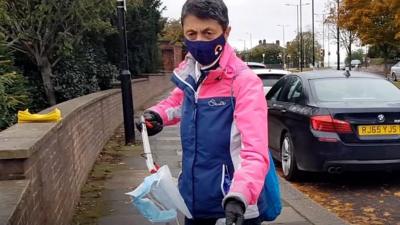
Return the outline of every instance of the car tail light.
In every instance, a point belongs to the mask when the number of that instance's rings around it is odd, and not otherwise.
[[[334,119],[329,115],[324,115],[322,116],[317,116],[311,117],[311,125],[314,130],[319,131],[326,132],[347,133],[353,133],[350,123],[349,123],[345,121]]]

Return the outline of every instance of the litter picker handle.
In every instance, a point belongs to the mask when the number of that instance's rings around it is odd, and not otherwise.
[[[148,135],[146,126],[146,122],[143,116],[142,115],[140,119],[142,127],[142,133],[141,131],[143,144],[144,151],[146,158],[146,164],[149,171],[152,174],[157,172],[159,168],[159,166],[158,166],[154,163],[151,151]]]

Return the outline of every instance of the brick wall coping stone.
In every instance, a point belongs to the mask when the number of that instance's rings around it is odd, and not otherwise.
[[[37,150],[36,146],[40,146],[40,141],[44,139],[59,127],[61,127],[64,120],[68,120],[68,117],[79,112],[82,109],[93,104],[94,104],[110,95],[120,94],[120,90],[114,89],[98,92],[77,98],[61,103],[55,106],[42,111],[41,113],[46,113],[52,110],[56,107],[61,111],[63,120],[57,123],[27,123],[17,124],[1,132],[0,133],[0,159],[19,159],[28,158]]]
[[[17,124],[1,132],[0,133],[0,159],[21,159],[28,158],[37,150],[36,146],[41,146],[40,141],[45,139],[47,135],[51,135],[53,131],[56,131],[58,127],[62,126],[64,120],[68,120],[68,117],[80,112],[80,110],[98,102],[111,95],[120,94],[120,89],[112,89],[104,91],[98,92],[70,100],[49,108],[40,112],[41,113],[45,113],[49,112],[55,108],[61,109],[62,119],[59,123],[27,123]],[[132,80],[132,83],[147,82],[146,78]]]

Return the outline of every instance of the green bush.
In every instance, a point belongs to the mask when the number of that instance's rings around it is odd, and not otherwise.
[[[98,50],[96,50],[88,44],[86,47],[83,47],[72,55],[64,57],[64,58],[58,65],[55,70],[55,77],[54,81],[57,100],[60,102],[64,101],[92,93],[97,91],[111,88],[111,80],[116,77],[118,73],[117,69],[114,65],[107,63],[105,54]]]
[[[17,115],[17,111],[24,109],[30,104],[30,100],[27,85],[27,80],[20,74],[16,70],[13,65],[13,61],[5,48],[1,47],[4,40],[4,35],[0,34],[0,130],[4,129],[16,122]]]
[[[164,27],[165,20],[161,18],[161,13],[163,10],[161,0],[147,0],[145,1],[127,1],[128,5],[128,9],[126,17],[128,42],[129,58],[130,70],[133,75],[144,73],[156,72],[161,67],[161,58],[158,46],[158,39]],[[120,50],[119,45],[120,41],[117,33],[107,38],[107,42],[105,45],[110,61],[117,65],[120,63]],[[116,26],[116,21],[113,22]]]
[[[384,59],[382,58],[371,58],[370,61],[370,65],[383,65],[384,63]]]
[[[17,110],[24,110],[30,103],[30,99],[26,79],[20,74],[12,70],[12,66],[10,66],[11,60],[0,60],[0,130],[4,129],[16,122],[17,114]]]

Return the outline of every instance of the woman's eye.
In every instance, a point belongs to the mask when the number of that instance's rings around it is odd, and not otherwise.
[[[194,33],[187,33],[187,36],[191,39],[195,38],[196,34]]]

